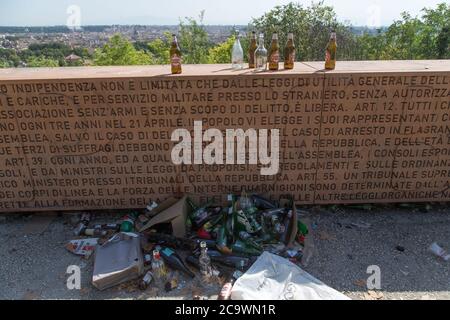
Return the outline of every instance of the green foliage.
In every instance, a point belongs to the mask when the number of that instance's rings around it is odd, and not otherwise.
[[[151,56],[142,50],[138,50],[127,40],[120,35],[116,34],[101,48],[96,50],[94,56],[94,64],[99,66],[116,65],[145,65],[153,63]]]
[[[38,57],[34,56],[28,59],[27,62],[27,66],[30,67],[59,67],[59,63],[57,60],[43,57]]]
[[[198,64],[207,63],[208,59],[208,51],[211,45],[208,39],[208,35],[203,25],[204,12],[203,10],[199,16],[199,21],[193,18],[187,17],[183,20],[180,21],[180,25],[179,36],[178,38],[183,57],[183,63],[190,64]]]
[[[371,36],[366,34],[358,39],[358,47],[361,54],[360,59],[379,59],[383,60],[396,59],[441,59],[450,58],[449,45],[450,47],[450,5],[443,3],[432,9],[426,8],[422,10],[423,14],[422,17],[413,17],[407,13],[402,13],[401,19],[395,22],[388,28],[386,32]]]
[[[164,40],[160,39],[152,40],[154,41],[149,42],[147,46],[150,53],[153,57],[154,63],[157,64],[166,64],[170,63],[170,41],[171,35],[170,33],[166,33],[165,38]]]
[[[297,51],[296,57],[299,61],[324,60],[324,49],[329,39],[330,32],[334,30],[338,33],[339,53],[340,60],[352,58],[353,51],[356,46],[356,42],[353,35],[348,27],[338,22],[333,8],[329,6],[324,5],[323,2],[313,3],[308,7],[304,7],[298,3],[290,3],[286,5],[276,7],[262,16],[253,20],[249,26],[250,30],[264,33],[265,37],[266,47],[270,47],[271,37],[274,32],[278,33],[281,51],[283,52],[287,37],[288,32],[293,32]]]
[[[233,35],[224,42],[213,47],[209,49],[208,58],[208,63],[215,64],[226,63],[230,63],[231,61],[231,53],[233,45],[235,41],[236,37]]]

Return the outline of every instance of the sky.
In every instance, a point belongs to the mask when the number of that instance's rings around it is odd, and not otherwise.
[[[252,17],[258,17],[275,6],[292,2],[292,0],[0,0],[0,26],[33,26],[66,25],[68,21],[78,21],[83,25],[120,24],[142,24],[146,25],[171,24],[178,24],[180,18],[187,17],[197,17],[201,11],[205,10],[204,24],[241,25],[245,25],[249,23]],[[420,14],[420,10],[425,7],[434,7],[438,4],[449,0],[324,0],[325,4],[333,6],[341,23],[347,21],[356,26],[368,25],[374,27],[388,25],[400,17],[400,12],[407,11],[414,15]],[[311,4],[311,0],[296,0],[298,2],[307,6]]]

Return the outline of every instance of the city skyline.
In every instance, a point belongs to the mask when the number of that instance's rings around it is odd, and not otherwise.
[[[252,18],[259,17],[277,5],[282,5],[291,2],[297,2],[307,6],[311,4],[310,0],[299,1],[279,0],[250,1],[230,0],[224,2],[201,0],[167,0],[163,2],[152,0],[109,0],[105,6],[105,1],[95,0],[0,0],[0,26],[43,26],[66,25],[68,20],[74,13],[73,6],[79,9],[79,25],[174,25],[178,24],[180,19],[186,17],[196,17],[205,9],[204,23],[208,25],[245,25],[250,22]],[[401,12],[406,11],[414,16],[419,14],[424,7],[434,7],[444,0],[411,0],[407,2],[384,0],[361,0],[357,2],[350,0],[324,0],[325,4],[333,6],[339,21],[349,23],[355,26],[367,26],[372,27],[385,26],[400,18]]]

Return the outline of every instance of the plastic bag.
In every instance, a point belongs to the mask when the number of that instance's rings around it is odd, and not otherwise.
[[[350,300],[350,298],[326,285],[286,259],[268,252],[264,252],[245,274],[239,278],[233,286],[231,298],[234,300]]]

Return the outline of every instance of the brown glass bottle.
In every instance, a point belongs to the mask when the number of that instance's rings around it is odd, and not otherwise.
[[[293,33],[289,33],[287,43],[284,52],[284,69],[293,69],[294,67],[295,60],[296,50],[294,42],[294,38]]]
[[[170,53],[171,73],[174,74],[180,74],[182,73],[182,69],[181,58],[182,57],[180,48],[178,44],[177,38],[175,34],[172,35],[173,39],[172,44],[170,49]]]
[[[256,33],[257,32],[253,31],[248,53],[249,68],[252,69],[256,67],[255,54],[256,48],[257,50],[257,44]]]
[[[331,70],[335,69],[336,63],[336,56],[337,48],[336,37],[336,33],[332,31],[330,38],[330,39],[326,48],[326,52],[325,69],[330,70]]]
[[[278,37],[277,33],[274,33],[272,37],[272,42],[269,51],[268,61],[269,63],[269,70],[279,70],[279,63],[280,57],[279,48]]]

